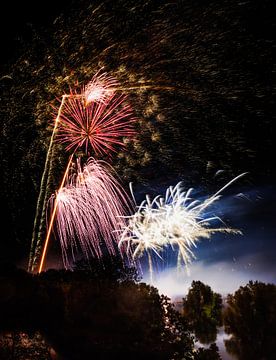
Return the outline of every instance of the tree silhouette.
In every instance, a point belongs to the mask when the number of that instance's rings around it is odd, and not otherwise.
[[[276,286],[272,284],[266,284],[259,282],[254,282],[250,281],[246,286],[242,286],[232,295],[228,295],[227,302],[228,306],[224,312],[224,320],[225,330],[228,334],[232,334],[231,338],[225,341],[226,348],[228,352],[236,355],[239,360],[261,360],[259,359],[271,360],[276,358],[275,336],[276,332]]]
[[[221,358],[219,354],[217,345],[214,343],[212,343],[207,349],[201,348],[199,348],[195,356],[195,360],[221,360]]]
[[[107,254],[99,259],[97,258],[83,259],[76,261],[73,266],[73,270],[84,275],[85,273],[89,278],[100,279],[107,279],[111,281],[116,281],[120,282],[129,281],[133,281],[137,282],[141,279],[137,269],[134,265],[129,263],[119,255],[115,256],[111,256]]]
[[[216,341],[217,327],[221,326],[222,322],[221,315],[222,303],[222,299],[220,294],[214,293],[208,285],[206,285],[199,281],[193,281],[187,295],[183,300],[183,316],[187,321],[189,325],[191,330],[194,331],[195,335],[200,341],[201,343],[206,344]]]
[[[72,271],[59,270],[50,270],[39,275],[34,276],[23,271],[14,269],[0,273],[0,291],[6,295],[0,298],[0,332],[9,332],[20,338],[22,332],[29,334],[34,334],[38,331],[56,351],[60,355],[69,360],[88,359],[92,357],[98,359],[118,358],[123,359],[141,359],[141,357],[164,360],[171,358],[193,360],[193,341],[189,332],[172,306],[168,298],[160,296],[157,289],[148,285],[131,280],[132,274],[125,276],[120,271],[116,273],[114,263],[109,270],[106,262],[106,273],[98,272],[101,265],[97,264],[96,271],[84,269]],[[36,341],[33,336],[33,350],[32,359],[38,359],[35,354],[37,346]],[[18,339],[14,344],[20,344]],[[48,351],[45,347],[45,357]],[[39,359],[44,359],[42,354]]]

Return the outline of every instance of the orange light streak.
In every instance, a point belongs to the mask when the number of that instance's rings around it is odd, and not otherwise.
[[[58,196],[56,196],[53,210],[50,221],[44,246],[44,247],[41,259],[38,273],[41,273],[43,267],[46,254],[50,236],[54,222],[55,216],[57,211],[58,203]],[[57,195],[58,195],[61,190],[64,186],[65,181],[67,177],[70,167],[74,153],[69,157],[69,159],[66,170],[63,177],[61,184],[58,190]]]

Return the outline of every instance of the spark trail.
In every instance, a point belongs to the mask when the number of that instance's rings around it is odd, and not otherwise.
[[[173,251],[177,248],[178,256],[177,264],[179,268],[183,263],[187,266],[195,256],[192,249],[197,246],[197,242],[203,238],[210,238],[212,234],[219,232],[230,233],[240,233],[240,231],[224,226],[222,227],[211,227],[212,222],[219,220],[222,223],[221,219],[215,215],[209,217],[206,213],[206,209],[219,200],[221,191],[245,174],[241,174],[221,188],[218,192],[203,201],[195,200],[191,197],[192,189],[184,192],[179,182],[175,187],[170,186],[167,190],[164,198],[159,195],[151,201],[149,195],[138,207],[134,215],[128,217],[128,223],[121,231],[119,247],[127,243],[129,253],[131,253],[134,260],[147,253],[149,262],[149,268],[151,279],[153,275],[152,259],[151,254],[153,253],[162,259],[161,253],[165,248],[170,247]]]
[[[70,268],[70,261],[75,259],[75,256],[79,248],[86,257],[93,256],[100,258],[105,250],[112,255],[118,253],[119,234],[114,230],[123,229],[127,224],[127,216],[133,208],[132,201],[119,182],[111,173],[112,169],[107,163],[90,158],[82,168],[78,160],[76,173],[71,175],[66,185],[57,192],[56,196],[53,196],[51,203],[54,208],[57,203],[56,212],[56,232],[60,241],[62,251],[63,261],[66,268]]]
[[[54,126],[50,140],[46,157],[43,174],[42,175],[39,194],[37,202],[36,213],[34,223],[32,238],[30,253],[28,267],[28,271],[32,271],[34,266],[34,260],[36,249],[40,242],[39,236],[40,232],[40,228],[42,227],[41,222],[43,222],[43,216],[45,205],[45,198],[46,194],[45,194],[47,186],[47,180],[49,176],[49,169],[51,161],[53,148],[54,140],[58,125],[63,106],[67,95],[63,95],[62,100],[59,107],[57,115],[55,119]]]
[[[53,210],[51,214],[51,217],[47,232],[47,234],[44,246],[41,260],[38,272],[41,273],[41,272],[43,268],[45,258],[48,245],[52,229],[54,223],[55,217],[57,210],[58,205],[57,198],[56,198],[54,203]],[[58,191],[58,194],[62,191],[63,187],[68,175],[73,157],[74,154],[72,154],[69,159],[60,187]]]

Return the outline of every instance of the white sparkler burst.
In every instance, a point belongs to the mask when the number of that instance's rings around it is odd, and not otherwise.
[[[110,172],[105,162],[90,158],[83,168],[78,164],[76,173],[70,177],[69,182],[56,194],[57,198],[56,231],[61,244],[63,260],[66,268],[70,268],[70,253],[74,261],[76,251],[80,248],[87,257],[92,256],[101,257],[104,246],[110,254],[116,254],[118,250],[118,233],[114,230],[123,229],[126,225],[127,219],[125,216],[131,212],[132,205],[129,197],[119,182]]]
[[[106,73],[100,73],[101,70],[95,74],[90,82],[84,87],[83,91],[85,102],[85,106],[89,105],[92,102],[97,102],[106,103],[110,97],[114,94],[115,88],[118,87],[118,83],[116,79]]]
[[[178,251],[178,266],[180,267],[183,262],[187,266],[195,257],[192,249],[197,246],[196,243],[203,238],[209,238],[212,234],[217,232],[232,233],[240,233],[240,231],[224,226],[213,228],[211,226],[212,222],[218,220],[223,223],[221,219],[217,216],[206,217],[206,209],[220,198],[220,193],[227,187],[243,175],[241,174],[227,184],[216,193],[202,202],[198,200],[193,200],[191,196],[192,190],[184,191],[180,182],[174,187],[170,186],[167,190],[164,199],[159,195],[152,200],[147,196],[137,209],[136,213],[128,218],[128,223],[122,230],[119,245],[119,247],[127,243],[129,252],[132,252],[133,259],[136,259],[147,253],[149,261],[149,268],[151,276],[153,271],[152,264],[151,252],[155,253],[158,257],[162,258],[161,252],[167,247]]]

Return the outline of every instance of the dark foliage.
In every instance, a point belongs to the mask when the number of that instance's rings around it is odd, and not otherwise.
[[[214,343],[210,345],[209,349],[199,348],[195,357],[195,360],[222,360],[222,359],[219,354],[218,349],[218,348],[215,343]]]
[[[119,273],[115,276],[111,266],[110,270],[103,269],[102,273],[90,271],[82,263],[76,271],[50,270],[40,275],[32,275],[11,266],[0,267],[0,359],[8,360],[12,359],[25,360],[29,355],[33,360],[49,359],[54,350],[64,359],[69,360],[92,358],[101,359],[119,358],[124,359],[149,359],[220,360],[217,346],[213,343],[207,348],[194,349],[194,344],[189,328],[196,332],[199,323],[201,331],[205,331],[205,337],[200,332],[199,340],[212,338],[214,329],[209,325],[203,326],[204,321],[208,324],[221,324],[220,310],[221,304],[217,295],[211,291],[209,287],[199,282],[194,282],[185,300],[184,318],[176,311],[167,297],[159,295],[157,289],[142,283],[138,284],[133,281],[136,275],[128,271],[123,275]],[[275,358],[274,344],[275,340],[276,285],[251,282],[228,297],[227,301],[228,305],[224,313],[224,323],[226,332],[233,335],[226,343],[226,347],[229,352],[235,354],[239,360],[271,360]]]
[[[225,341],[228,352],[236,355],[239,360],[258,360],[262,359],[267,360],[272,360],[276,358],[275,339],[276,341],[276,286],[272,284],[266,284],[258,282],[254,282],[250,281],[246,286],[242,286],[232,295],[228,295],[227,302],[228,306],[224,313],[224,319],[225,331],[233,336],[230,339]]]
[[[129,279],[125,281],[120,281],[120,277],[116,279],[112,276],[107,278],[91,276],[83,271],[50,271],[34,276],[20,270],[12,269],[0,272],[0,291],[5,295],[0,297],[0,316],[1,332],[23,332],[31,334],[40,331],[54,349],[66,359],[87,359],[93,357],[100,359],[118,358],[123,359],[137,359],[142,357],[154,359],[192,359],[193,342],[190,335],[183,326],[168,299],[159,295],[157,289],[144,284],[137,284]]]
[[[82,276],[86,276],[97,281],[102,280],[102,281],[107,280],[116,282],[139,281],[141,277],[138,272],[137,268],[133,265],[129,264],[125,261],[119,256],[115,256],[105,255],[101,259],[95,258],[88,259],[83,259],[76,262],[73,267],[74,272],[79,274]]]
[[[183,300],[183,316],[187,321],[189,325],[191,330],[195,333],[195,336],[199,339],[201,343],[206,344],[216,341],[217,327],[222,325],[221,313],[222,309],[222,299],[220,294],[214,293],[210,287],[206,285],[199,281],[193,281],[187,295]]]

